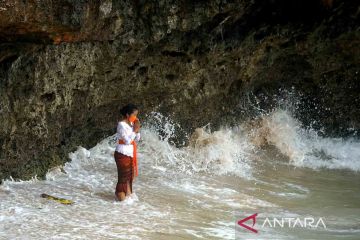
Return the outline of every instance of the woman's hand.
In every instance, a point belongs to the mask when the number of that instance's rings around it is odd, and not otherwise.
[[[140,129],[141,125],[140,127],[140,123],[139,119],[136,119],[134,123],[133,128],[134,132],[138,133]]]

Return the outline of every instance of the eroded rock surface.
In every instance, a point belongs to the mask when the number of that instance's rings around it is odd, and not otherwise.
[[[358,1],[325,0],[321,1],[308,0],[293,2],[284,0],[262,1],[255,0],[173,1],[117,1],[113,0],[93,1],[78,0],[8,1],[2,0],[0,6],[0,179],[9,177],[27,179],[36,174],[42,178],[49,168],[68,161],[67,154],[77,146],[91,147],[104,137],[114,133],[120,105],[130,102],[140,105],[143,116],[154,110],[169,115],[189,132],[209,122],[216,128],[222,124],[231,124],[254,115],[249,96],[263,109],[271,109],[281,93],[278,89],[294,90],[300,93],[303,106],[298,109],[298,116],[306,126],[318,121],[324,129],[324,134],[342,136],[356,133],[360,126],[359,41],[359,18],[360,10]]]

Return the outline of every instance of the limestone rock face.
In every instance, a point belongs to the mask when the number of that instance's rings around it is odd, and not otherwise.
[[[255,99],[259,107],[271,111],[280,96],[285,98],[284,89],[299,92],[301,106],[297,112],[299,119],[306,125],[316,122],[315,127],[323,127],[325,135],[342,136],[352,134],[360,128],[360,88],[359,79],[360,61],[359,4],[357,0],[306,0],[293,2],[284,0],[261,1],[257,0],[218,0],[128,1],[106,0],[92,1],[78,0],[6,1],[0,2],[0,178],[28,179],[35,175],[42,178],[50,167],[68,162],[67,154],[78,146],[91,147],[104,137],[114,133],[121,106],[129,102],[139,105],[143,119],[151,111],[158,111],[170,116],[189,132],[209,122],[216,128],[222,124],[232,124],[257,114],[248,99]]]

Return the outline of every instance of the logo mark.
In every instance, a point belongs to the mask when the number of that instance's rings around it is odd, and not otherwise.
[[[255,233],[258,233],[258,231],[252,227],[255,225],[256,221],[257,213],[256,213],[243,219],[238,221],[238,225],[239,225],[244,228]],[[252,224],[251,228],[250,226],[244,224],[244,223],[249,220],[252,219]]]

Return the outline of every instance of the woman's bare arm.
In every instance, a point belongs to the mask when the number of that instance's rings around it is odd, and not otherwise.
[[[138,133],[140,131],[140,127],[141,127],[139,119],[136,119],[134,123],[133,129],[135,133]]]

